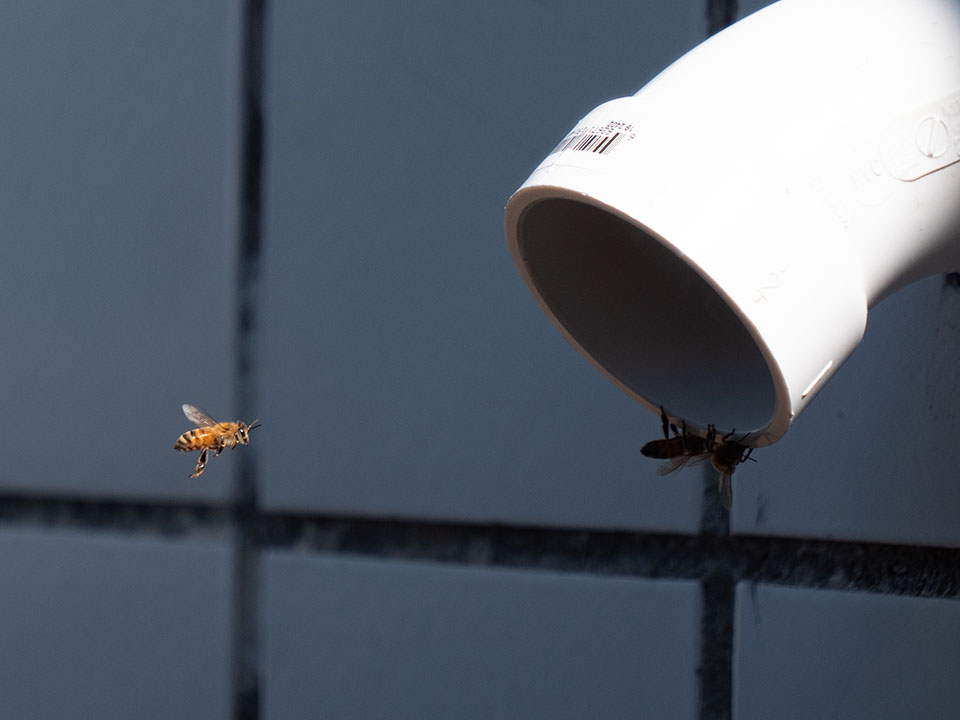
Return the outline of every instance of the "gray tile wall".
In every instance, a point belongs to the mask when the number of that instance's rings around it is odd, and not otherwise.
[[[736,718],[779,718],[784,720],[829,717],[856,719],[899,717],[954,718],[960,699],[960,686],[956,681],[960,668],[960,605],[955,600],[931,599],[849,592],[812,591],[741,582],[737,589],[734,709]]]
[[[10,465],[0,478],[0,487],[30,492],[47,491],[94,497],[138,497],[226,501],[230,483],[218,477],[201,484],[188,481],[184,459],[168,452],[184,423],[177,416],[182,402],[205,404],[211,411],[232,415],[234,308],[234,219],[230,209],[236,194],[238,11],[230,2],[56,2],[1,4],[0,11],[0,151],[0,210],[4,239],[0,278],[0,396],[11,423],[31,430],[10,434],[3,442]]]
[[[296,408],[297,432],[311,440],[293,445],[282,442],[290,428],[276,422],[263,426],[263,500],[269,508],[504,522],[694,530],[699,494],[688,482],[680,494],[643,465],[636,437],[656,426],[574,352],[546,321],[513,268],[502,233],[505,199],[578,118],[608,97],[627,95],[705,35],[700,3],[662,1],[648,5],[567,3],[478,10],[443,2],[421,3],[416,13],[372,3],[335,11],[309,2],[272,5],[268,26],[267,106],[269,113],[262,317],[262,415],[274,418]],[[611,37],[599,29],[613,23],[624,29]]]
[[[866,340],[783,440],[737,472],[732,513],[720,509],[710,472],[692,469],[664,478],[638,450],[661,426],[573,352],[542,315],[511,264],[501,225],[505,200],[577,119],[605,99],[631,94],[725,19],[763,5],[715,0],[501,4],[326,5],[288,0],[146,3],[57,0],[41,4],[0,3],[0,339],[0,393],[7,415],[0,492],[0,718],[561,718],[956,717],[960,652],[960,558],[956,364],[960,290],[940,276],[889,297],[872,313]],[[222,419],[262,419],[250,446],[211,459],[203,478],[190,479],[196,456],[173,452],[187,401]]]
[[[133,538],[111,532],[91,532],[72,529],[4,528],[0,532],[0,560],[4,581],[0,586],[0,682],[3,688],[2,715],[12,718],[227,718],[232,704],[231,645],[232,574],[230,544],[221,540]]]
[[[697,717],[696,666],[688,661],[697,654],[700,597],[697,582],[593,577],[586,575],[512,569],[490,569],[277,551],[267,554],[263,570],[263,670],[266,716],[282,718],[350,717],[571,718]]]

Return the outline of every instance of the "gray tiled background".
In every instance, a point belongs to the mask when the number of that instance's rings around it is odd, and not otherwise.
[[[922,599],[849,592],[815,591],[741,583],[737,589],[735,677],[736,681],[734,705],[736,718],[803,719],[825,717],[860,719],[883,717],[949,718],[955,716],[960,700],[960,688],[956,681],[960,668],[960,605],[954,600]]]
[[[688,662],[698,648],[699,591],[696,582],[600,578],[530,571],[450,567],[275,552],[267,555],[264,571],[264,673],[268,716],[287,718],[345,717],[572,718],[697,717],[695,665]]]
[[[626,95],[705,36],[704,13],[699,1],[511,6],[509,12],[440,2],[419,4],[417,13],[373,3],[335,10],[310,3],[279,3],[270,11],[266,92],[269,111],[263,304],[262,415],[272,418],[296,413],[297,431],[312,439],[290,448],[281,441],[290,429],[277,421],[263,427],[263,499],[270,508],[552,524],[694,530],[699,516],[699,488],[683,480],[665,484],[642,461],[637,440],[658,426],[571,350],[544,318],[513,268],[502,233],[505,199],[579,117],[610,96]],[[632,30],[613,34],[591,30],[613,23]]]
[[[865,341],[783,440],[738,471],[728,533],[707,473],[689,470],[663,479],[638,450],[661,426],[575,353],[545,319],[512,266],[502,231],[505,200],[577,119],[605,99],[628,95],[705,37],[735,5],[717,0],[571,2],[325,6],[287,0],[147,3],[55,0],[40,4],[0,2],[0,219],[4,240],[0,269],[0,389],[10,426],[0,439],[7,460],[0,478],[0,716],[23,718],[604,717],[736,718],[837,717],[956,717],[960,626],[960,500],[956,362],[960,291],[936,276],[903,291],[874,309]],[[196,457],[173,452],[185,401],[234,420],[241,405],[264,421],[249,447],[215,458],[199,481],[189,479]],[[241,189],[260,170],[259,227],[245,226]],[[260,240],[245,257],[249,274],[238,272],[244,232]],[[252,300],[252,321],[237,311],[243,297]],[[262,111],[262,135],[245,121]],[[739,3],[740,15],[763,3]]]
[[[10,462],[0,481],[5,488],[85,495],[227,499],[230,485],[214,475],[205,483],[190,482],[181,471],[185,460],[168,452],[183,425],[179,405],[191,401],[229,415],[234,380],[231,344],[234,332],[234,204],[237,168],[238,11],[228,2],[58,2],[0,4],[0,212],[4,241],[0,278],[0,393],[9,422],[30,431],[10,434],[1,442]]]
[[[231,706],[231,569],[229,544],[222,541],[164,540],[68,530],[4,529],[0,531],[0,563],[5,581],[0,585],[0,676],[3,716],[13,718],[208,718],[227,717]]]

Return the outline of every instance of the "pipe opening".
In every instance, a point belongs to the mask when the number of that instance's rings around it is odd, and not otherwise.
[[[535,290],[557,320],[588,355],[623,385],[655,406],[663,404],[668,412],[702,426],[712,422],[720,429],[755,430],[768,424],[776,407],[775,385],[761,351],[740,319],[721,296],[691,267],[651,235],[618,216],[595,206],[569,199],[543,199],[524,209],[517,227],[518,249]]]

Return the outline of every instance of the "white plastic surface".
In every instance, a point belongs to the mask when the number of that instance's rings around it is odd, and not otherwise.
[[[783,0],[726,29],[684,56],[633,96],[606,102],[583,118],[509,200],[504,224],[511,252],[529,288],[566,337],[618,385],[654,411],[660,405],[695,429],[711,423],[723,431],[750,432],[749,445],[775,443],[860,342],[870,306],[901,286],[932,273],[960,269],[960,4],[953,0]]]

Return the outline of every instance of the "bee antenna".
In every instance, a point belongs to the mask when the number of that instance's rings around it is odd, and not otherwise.
[[[250,424],[247,429],[249,431],[257,427],[258,427],[262,426],[258,418],[257,420]]]

